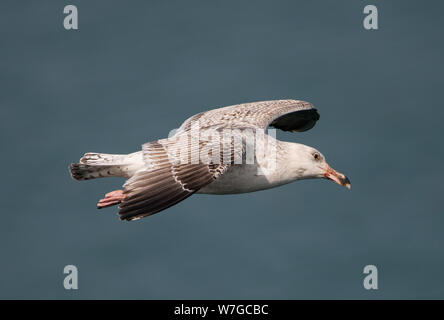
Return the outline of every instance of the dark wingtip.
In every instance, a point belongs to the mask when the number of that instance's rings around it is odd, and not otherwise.
[[[271,126],[284,131],[298,132],[302,132],[307,131],[315,126],[316,122],[319,120],[320,116],[316,108],[310,108],[312,109],[301,110],[288,113],[281,116],[273,121],[270,125]]]

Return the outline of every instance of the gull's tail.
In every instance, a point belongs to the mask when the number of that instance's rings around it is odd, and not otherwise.
[[[123,155],[96,153],[87,153],[80,159],[79,163],[72,163],[69,168],[72,178],[76,180],[86,180],[105,177],[121,177],[128,178],[131,174],[133,170],[131,170],[134,163],[134,154]]]

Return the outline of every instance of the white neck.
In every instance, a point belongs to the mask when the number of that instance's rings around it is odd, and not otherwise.
[[[311,178],[306,168],[308,167],[306,153],[310,152],[311,148],[302,144],[280,141],[277,140],[276,155],[276,159],[275,170],[272,165],[269,170],[266,169],[262,171],[271,184],[275,185],[279,185],[291,182],[297,180]],[[258,160],[259,167],[263,167],[267,168],[267,164],[263,165],[264,162]],[[266,155],[269,161],[270,156]]]

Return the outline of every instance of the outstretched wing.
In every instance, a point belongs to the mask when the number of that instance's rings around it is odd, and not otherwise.
[[[126,183],[124,189],[125,198],[119,206],[119,211],[120,219],[125,220],[134,220],[157,213],[174,205],[190,196],[204,186],[214,181],[217,177],[213,172],[219,170],[223,171],[225,168],[214,168],[204,165],[182,165],[178,166],[171,166],[156,170],[139,172]]]
[[[198,156],[194,162],[193,156],[196,152],[199,156],[204,153],[211,153],[212,148],[211,141],[198,140],[193,143],[190,139],[180,140],[165,139],[143,144],[143,150],[144,160],[147,165],[146,170],[139,171],[124,184],[124,193],[125,197],[119,206],[119,215],[122,220],[133,220],[154,214],[174,205],[190,196],[201,188],[212,182],[225,172],[231,163],[231,159],[226,163],[220,158],[224,155],[218,152],[214,157],[218,157],[218,161],[211,161],[213,155],[209,154],[210,160],[204,164]],[[192,156],[183,162],[185,156]]]
[[[308,102],[297,100],[273,100],[269,101],[265,101],[240,104],[212,110],[196,114],[185,121],[178,130],[179,133],[190,130],[195,123],[202,129],[210,127],[225,128],[255,128],[266,129],[268,125],[284,131],[299,132],[306,131],[312,128],[319,119],[319,114],[312,104]]]

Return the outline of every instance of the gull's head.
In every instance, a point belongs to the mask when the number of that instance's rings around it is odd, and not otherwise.
[[[293,144],[292,160],[292,167],[296,165],[296,168],[292,168],[298,173],[298,179],[323,178],[331,180],[342,186],[343,186],[349,189],[351,188],[350,180],[343,174],[333,169],[326,161],[324,156],[317,150],[311,147],[299,144]]]

